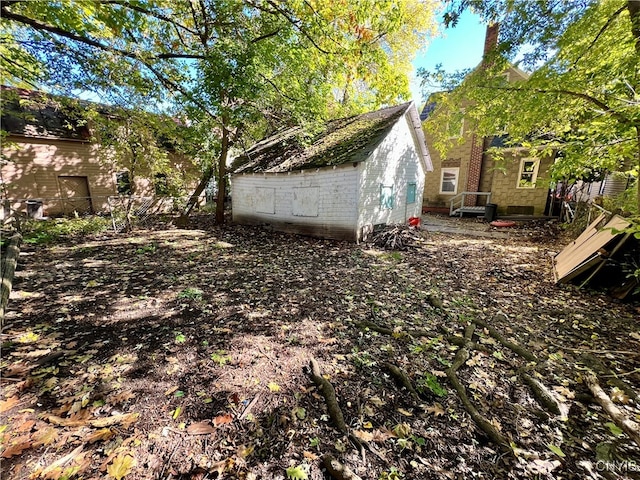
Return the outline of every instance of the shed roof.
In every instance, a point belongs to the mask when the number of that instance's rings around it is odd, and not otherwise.
[[[9,133],[29,137],[50,138],[76,140],[87,140],[90,136],[86,123],[77,105],[68,105],[63,102],[60,97],[55,97],[46,93],[2,86],[2,105],[1,128]]]
[[[298,126],[280,132],[257,143],[243,154],[235,159],[231,167],[232,173],[277,173],[304,169],[333,166],[366,160],[385,137],[394,125],[410,108],[414,104],[410,102],[400,105],[346,118],[330,121],[321,132],[313,136],[306,147],[303,143],[303,130]],[[430,164],[426,147],[420,153],[425,164]],[[420,140],[421,127],[416,132],[420,141],[424,144],[424,136]],[[414,115],[410,118],[414,122]]]

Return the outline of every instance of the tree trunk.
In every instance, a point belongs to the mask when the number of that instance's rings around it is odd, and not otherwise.
[[[627,0],[627,8],[629,12],[631,24],[631,30],[633,35],[635,39],[635,47],[636,53],[640,55],[640,2],[637,0]]]
[[[190,212],[197,202],[197,200],[202,193],[206,187],[210,180],[213,175],[214,171],[213,167],[209,167],[203,174],[202,178],[200,182],[194,191],[191,195],[183,211],[182,216],[186,217]]]
[[[636,126],[637,145],[636,156],[636,166],[638,170],[638,176],[636,179],[636,184],[637,192],[636,200],[637,204],[638,214],[640,214],[640,126]]]
[[[221,150],[218,165],[218,177],[217,182],[218,188],[216,208],[216,224],[224,224],[224,204],[226,193],[226,165],[229,147],[229,132],[224,126],[222,129],[222,137]]]

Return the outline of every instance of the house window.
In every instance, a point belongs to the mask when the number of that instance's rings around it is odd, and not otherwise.
[[[117,193],[120,195],[131,195],[132,191],[131,190],[131,183],[128,171],[124,171],[116,173],[116,181]]]
[[[407,204],[412,204],[416,202],[416,183],[410,183],[407,185],[407,189],[406,200]]]
[[[385,209],[393,209],[394,205],[394,197],[393,186],[387,186],[381,185],[380,196],[380,206]]]
[[[169,186],[168,182],[167,175],[163,173],[158,173],[155,175],[154,182],[155,194],[163,196],[169,195]]]
[[[455,194],[457,191],[458,180],[459,174],[459,168],[442,168],[441,173],[441,179],[440,194]]]
[[[523,158],[520,163],[520,167],[518,177],[518,182],[515,188],[535,188],[535,187],[540,160],[531,158]]]

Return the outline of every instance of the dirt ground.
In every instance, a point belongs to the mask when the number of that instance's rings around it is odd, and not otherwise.
[[[584,380],[591,371],[614,404],[630,421],[640,422],[640,336],[640,305],[612,300],[606,293],[553,284],[551,255],[569,241],[554,222],[531,223],[503,239],[424,230],[418,247],[396,253],[359,245],[280,234],[259,227],[217,226],[195,219],[190,229],[158,229],[71,239],[50,247],[23,245],[2,339],[0,418],[2,478],[251,479],[347,479],[640,478],[640,448],[595,401]],[[325,396],[328,387],[319,388],[310,375],[310,359],[316,359],[323,378],[332,385],[346,428],[341,430]],[[492,439],[464,405],[451,379],[457,377],[469,402],[504,443]],[[329,477],[321,461],[329,455],[351,471]],[[536,395],[532,384],[541,385],[558,408],[555,412]],[[451,368],[456,358],[465,360],[455,372]],[[404,372],[410,384],[403,384],[397,372]]]

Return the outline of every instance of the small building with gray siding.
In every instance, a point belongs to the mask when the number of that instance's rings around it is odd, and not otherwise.
[[[372,112],[329,122],[320,133],[305,139],[301,128],[290,128],[260,142],[235,159],[231,168],[232,213],[234,222],[242,224],[267,224],[280,231],[358,242],[365,239],[378,225],[405,223],[409,218],[421,216],[425,173],[433,169],[417,110],[413,102]]]

